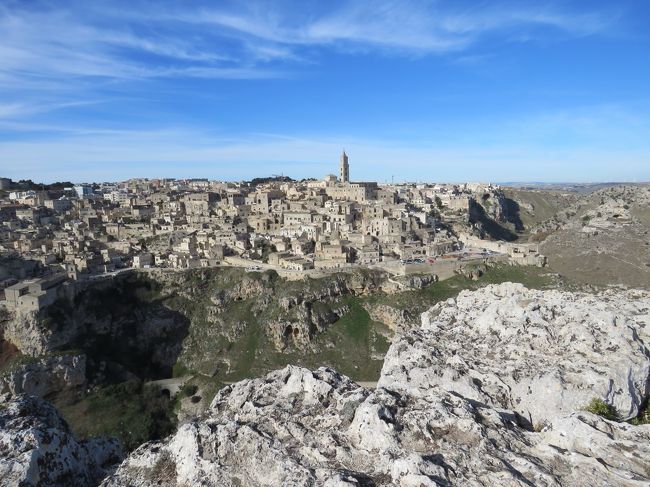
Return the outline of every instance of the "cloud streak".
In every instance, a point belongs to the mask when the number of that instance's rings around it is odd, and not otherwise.
[[[294,77],[319,61],[321,50],[352,53],[374,50],[400,56],[454,53],[460,60],[468,48],[490,33],[516,28],[526,31],[529,36],[545,35],[535,29],[543,25],[568,35],[582,35],[605,31],[609,24],[601,13],[576,14],[533,3],[524,8],[520,2],[485,5],[477,3],[379,0],[375,2],[337,1],[323,3],[306,1],[299,4],[284,1],[220,3],[219,9],[212,3],[195,3],[192,10],[173,2],[144,0],[107,4],[74,1],[49,3],[11,1],[0,6],[0,115],[4,119],[72,105],[80,99],[101,97],[103,84],[111,83],[116,86],[150,82],[163,79],[210,79],[251,80]],[[53,103],[42,103],[43,93],[60,97]]]
[[[494,7],[454,2],[428,2],[380,0],[376,2],[333,2],[327,11],[315,9],[308,1],[296,9],[296,2],[273,2],[249,5],[243,2],[221,8],[203,7],[192,11],[180,10],[178,4],[166,2],[133,2],[121,9],[101,8],[93,2],[42,5],[30,2],[16,2],[0,8],[0,79],[16,81],[25,78],[103,77],[129,80],[168,77],[253,78],[277,75],[276,67],[268,64],[307,61],[310,56],[304,48],[331,48],[344,52],[362,49],[378,49],[411,54],[458,52],[475,43],[484,35],[506,29],[519,28],[534,36],[549,35],[534,30],[543,26],[568,35],[586,35],[604,31],[611,20],[598,13],[580,14],[535,6],[522,7],[520,2]]]

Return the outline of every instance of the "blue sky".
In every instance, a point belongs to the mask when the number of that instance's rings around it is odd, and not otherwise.
[[[16,179],[92,181],[120,180],[132,177],[206,177],[231,181],[282,173],[294,177],[321,177],[336,170],[342,147],[349,153],[352,180],[439,181],[650,181],[650,1],[461,0],[443,1],[203,1],[74,1],[0,0],[0,175]]]

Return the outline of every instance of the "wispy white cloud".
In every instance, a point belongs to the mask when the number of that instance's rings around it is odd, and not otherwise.
[[[291,45],[338,45],[345,49],[357,49],[361,46],[425,53],[430,52],[437,53],[462,50],[476,42],[483,34],[516,27],[527,29],[538,27],[548,27],[572,36],[581,36],[606,31],[615,21],[610,12],[571,12],[551,7],[543,2],[500,2],[488,4],[473,2],[468,5],[461,2],[440,2],[380,0],[373,2],[358,2],[350,1],[335,3],[333,8],[319,15],[302,15],[294,13],[261,11],[256,8],[234,13],[210,10],[181,15],[178,20],[200,24],[210,24],[238,33],[278,44]],[[531,33],[529,37],[544,36],[539,32]]]
[[[214,37],[194,34],[172,28],[158,29],[155,23],[143,24],[131,23],[118,28],[117,23],[107,26],[101,23],[102,17],[87,19],[67,10],[30,10],[12,11],[6,8],[0,8],[0,35],[3,41],[0,47],[0,81],[6,86],[18,86],[22,80],[38,81],[45,80],[67,83],[75,82],[77,78],[98,78],[130,80],[171,77],[259,78],[263,75],[276,76],[275,70],[271,69],[263,71],[245,59],[235,56],[224,47],[219,46]]]
[[[93,105],[105,102],[107,100],[78,100],[76,101],[62,102],[40,101],[34,101],[26,103],[22,102],[14,103],[0,103],[0,122],[4,119],[9,119],[13,120],[30,116],[35,114],[54,111],[74,107]]]
[[[9,117],[13,117],[17,115],[21,115],[25,113],[25,108],[24,104],[20,103],[7,103],[1,104],[0,102],[0,119]]]
[[[326,10],[307,1],[296,9],[296,2],[275,2],[260,4],[238,3],[236,7],[190,9],[168,2],[135,2],[122,9],[92,3],[62,4],[12,3],[0,8],[0,79],[18,80],[27,77],[101,77],[123,79],[170,77],[260,78],[265,75],[277,76],[278,70],[268,63],[309,60],[302,48],[326,47],[345,50],[382,49],[413,53],[439,53],[460,51],[474,44],[485,34],[514,27],[529,30],[543,25],[571,35],[583,35],[605,31],[613,19],[598,12],[586,13],[567,12],[535,3],[522,6],[521,2],[493,4],[459,4],[455,2],[440,2],[379,0],[375,2],[331,2]],[[533,30],[529,36],[544,35]]]

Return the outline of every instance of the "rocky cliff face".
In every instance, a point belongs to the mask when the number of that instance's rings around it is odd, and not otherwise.
[[[86,353],[92,379],[100,383],[104,372],[125,381],[134,375],[146,379],[169,378],[173,364],[178,362],[185,368],[212,374],[217,360],[229,361],[229,350],[247,334],[263,337],[273,350],[303,349],[348,311],[344,298],[379,291],[386,280],[384,275],[378,272],[343,273],[325,278],[290,282],[268,273],[246,273],[237,269],[209,269],[178,272],[125,273],[112,279],[86,284],[86,288],[76,294],[74,301],[61,300],[38,313],[15,313],[0,321],[0,336],[15,346],[24,355],[37,356],[61,350],[79,349]]]
[[[3,394],[0,398],[0,480],[2,485],[27,487],[46,486],[58,487],[77,486],[82,487],[96,485],[121,458],[121,451],[116,440],[96,439],[85,441],[77,441],[70,431],[68,426],[55,409],[48,403],[32,396],[20,395],[12,398]]]
[[[156,300],[157,290],[155,283],[136,274],[119,276],[114,279],[90,283],[73,299],[61,299],[38,312],[16,312],[0,324],[0,334],[24,354],[35,357],[72,349],[85,351],[88,361],[88,369],[99,383],[103,379],[99,376],[107,370],[124,381],[134,375],[145,378],[156,378],[169,375],[179,353],[189,325],[187,318]]]
[[[593,297],[552,292],[535,292],[509,284],[467,293],[424,314],[422,329],[408,332],[391,346],[377,390],[366,390],[330,369],[309,370],[290,366],[259,379],[243,381],[219,391],[206,414],[185,424],[164,441],[146,444],[132,453],[102,486],[205,485],[362,486],[537,485],[641,486],[649,483],[650,425],[635,426],[606,420],[581,410],[588,398],[599,396],[613,402],[628,417],[648,395],[648,351],[646,347],[649,303],[647,294],[603,295]],[[533,429],[532,420],[543,419]]]
[[[364,306],[372,320],[385,324],[390,329],[395,332],[403,332],[409,329],[413,328],[413,315],[406,310],[400,309],[379,303],[366,303]]]
[[[276,350],[282,350],[292,345],[302,349],[348,311],[348,307],[339,301],[341,297],[368,294],[381,288],[383,277],[369,273],[352,273],[335,275],[325,279],[315,285],[312,279],[300,284],[293,292],[285,293],[279,290],[279,283],[266,282],[245,277],[243,282],[232,289],[218,292],[216,303],[226,303],[256,298],[251,309],[259,315],[268,317],[264,325],[266,333]],[[267,313],[271,308],[275,308],[275,312]]]
[[[512,221],[516,215],[512,215],[511,205],[512,201],[506,198],[502,191],[494,191],[492,192],[483,194],[480,198],[470,200],[468,219],[471,225],[470,232],[474,235],[481,238],[512,241],[517,239],[517,234],[514,232],[522,230],[518,222],[514,226]]]
[[[82,386],[86,383],[86,356],[82,354],[67,354],[47,357],[11,367],[0,376],[0,393],[9,393],[13,395],[28,394],[43,397],[51,393],[63,391]]]

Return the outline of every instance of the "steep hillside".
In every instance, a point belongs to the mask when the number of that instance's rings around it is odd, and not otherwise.
[[[520,238],[524,239],[529,237],[532,231],[540,224],[552,218],[560,211],[568,206],[574,204],[580,196],[574,193],[546,190],[527,190],[511,188],[505,188],[503,191],[507,200],[508,208],[508,213],[511,222],[520,233]]]
[[[493,191],[473,200],[470,204],[469,213],[469,222],[471,226],[471,232],[482,238],[510,241],[520,240],[527,241],[533,234],[536,227],[540,224],[554,217],[558,212],[577,201],[581,197],[576,193],[549,190],[519,189],[506,187],[501,190]]]
[[[541,236],[546,237],[541,246],[542,253],[547,256],[549,265],[552,270],[579,284],[602,286],[615,285],[650,288],[650,186],[618,186],[604,189],[583,196],[574,204],[563,210],[550,220],[540,225],[537,230]]]
[[[256,379],[249,379],[221,388],[204,413],[187,417],[182,423],[134,450],[152,416],[147,404],[136,405],[127,398],[143,393],[127,383],[94,392],[86,404],[101,408],[101,402],[117,402],[118,426],[133,443],[125,443],[131,454],[114,470],[120,454],[116,442],[76,438],[56,411],[45,402],[23,396],[0,395],[0,477],[20,485],[92,486],[104,475],[103,486],[262,485],[328,486],[579,485],[636,487],[649,484],[650,427],[647,406],[650,389],[650,351],[647,347],[650,303],[649,292],[605,290],[596,294],[531,290],[506,282],[443,300],[424,313],[421,324],[399,335],[389,348],[376,389],[366,389],[330,368],[311,370],[291,365]],[[108,419],[83,409],[79,412],[99,423]]]

